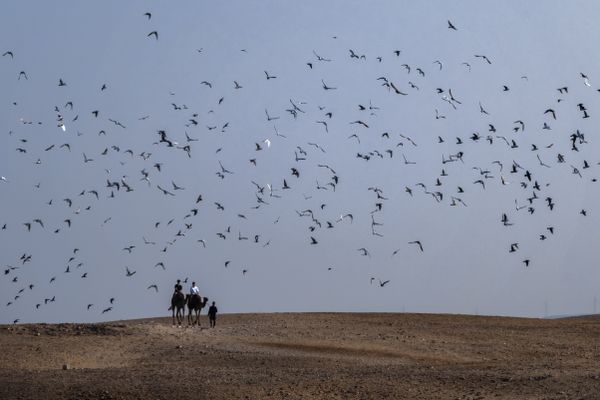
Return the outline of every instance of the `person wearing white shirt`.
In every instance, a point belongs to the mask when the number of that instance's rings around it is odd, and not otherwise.
[[[197,287],[195,282],[192,282],[192,285],[190,289],[190,294],[193,295],[198,295],[199,297],[200,293],[199,288]]]

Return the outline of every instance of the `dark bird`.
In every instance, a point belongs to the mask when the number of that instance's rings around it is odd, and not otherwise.
[[[336,90],[337,88],[338,87],[333,87],[329,86],[325,83],[323,79],[320,81],[322,81],[322,85],[323,89],[327,91],[328,90]]]
[[[160,185],[157,185],[157,188],[165,195],[175,196],[175,194],[162,188]]]
[[[155,39],[158,40],[158,35],[157,31],[153,31],[151,32],[146,36],[149,37],[151,36],[154,35]]]
[[[448,22],[448,28],[456,31],[457,29],[452,23],[449,19],[447,22]]]
[[[390,85],[393,90],[394,88],[395,93],[397,94],[406,96],[408,94],[401,91],[395,86],[393,82],[390,82],[389,85]]]
[[[408,242],[408,244],[417,244],[421,252],[425,251],[424,250],[422,244],[419,240],[414,241]]]
[[[556,119],[556,115],[554,110],[552,109],[546,109],[548,110],[544,111],[544,114],[546,114],[550,113],[552,115],[553,119],[557,120]]]
[[[475,55],[476,58],[480,58],[484,60],[489,64],[491,64],[491,62],[488,57],[487,57],[484,55]]]
[[[361,255],[370,257],[370,255],[369,251],[365,248],[360,248],[356,250],[362,253]]]

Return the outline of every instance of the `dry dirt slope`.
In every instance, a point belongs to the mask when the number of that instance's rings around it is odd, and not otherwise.
[[[554,320],[415,314],[312,314],[242,314],[221,316],[216,329],[206,329],[206,319],[202,321],[204,329],[171,327],[170,319],[162,318],[95,324],[77,324],[0,326],[0,399],[284,399],[596,399],[600,399],[600,317]]]

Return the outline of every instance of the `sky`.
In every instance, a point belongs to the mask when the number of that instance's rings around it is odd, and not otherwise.
[[[131,2],[19,1],[0,5],[0,145],[0,322],[90,322],[166,315],[175,280],[196,281],[203,295],[216,302],[221,313],[309,311],[457,313],[535,317],[595,312],[600,275],[595,237],[600,223],[596,118],[600,109],[597,45],[600,35],[595,19],[600,5],[592,1],[535,3],[472,1],[459,2],[335,1],[326,2],[234,1]],[[570,135],[581,132],[573,149]]]

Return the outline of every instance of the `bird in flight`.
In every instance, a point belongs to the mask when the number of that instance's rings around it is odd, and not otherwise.
[[[489,64],[491,64],[491,62],[487,56],[483,55],[475,55],[476,58],[480,58],[482,59]]]
[[[362,253],[361,254],[362,256],[366,256],[370,257],[371,256],[369,252],[366,248],[362,247],[364,248],[360,248],[356,250]]]
[[[158,39],[158,33],[157,31],[154,31],[150,32],[147,36],[147,37],[154,36],[157,41]]]
[[[424,251],[423,246],[421,242],[422,241],[416,240],[415,241],[411,241],[407,243],[410,244],[414,244],[418,245],[419,248],[422,253]]]

